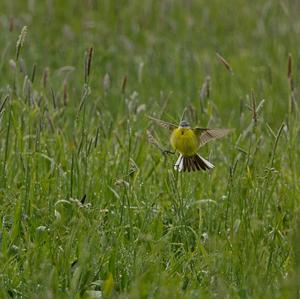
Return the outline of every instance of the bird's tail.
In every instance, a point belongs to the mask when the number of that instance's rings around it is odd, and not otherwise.
[[[180,172],[183,171],[183,172],[188,171],[188,172],[193,171],[205,170],[204,171],[214,168],[214,165],[202,157],[200,155],[196,154],[192,156],[183,156],[181,153],[180,155],[174,166],[174,169]]]

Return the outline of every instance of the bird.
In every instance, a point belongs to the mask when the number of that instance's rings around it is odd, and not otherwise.
[[[169,130],[171,132],[170,139],[170,143],[174,150],[179,152],[179,156],[174,166],[174,169],[180,172],[190,171],[209,170],[213,169],[215,166],[210,162],[201,156],[197,153],[200,147],[213,140],[222,138],[234,131],[233,129],[219,128],[215,129],[198,127],[192,128],[187,120],[180,120],[179,126],[153,117],[152,116],[148,116],[149,119],[158,125]]]

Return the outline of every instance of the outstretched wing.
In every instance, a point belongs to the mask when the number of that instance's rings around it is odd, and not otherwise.
[[[223,138],[235,130],[231,129],[218,129],[200,128],[195,128],[192,130],[194,130],[199,139],[199,147],[203,146],[204,145],[212,140]]]
[[[153,121],[160,126],[164,128],[168,128],[167,129],[172,131],[173,130],[177,128],[178,126],[171,123],[166,122],[152,117],[151,116],[147,116],[149,119]]]

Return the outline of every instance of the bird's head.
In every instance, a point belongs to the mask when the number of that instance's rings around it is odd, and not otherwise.
[[[180,128],[190,128],[190,127],[189,123],[185,120],[182,120],[179,125]]]

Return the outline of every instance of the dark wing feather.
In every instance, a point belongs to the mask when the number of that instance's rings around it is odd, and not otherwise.
[[[177,128],[178,126],[171,123],[166,122],[152,117],[151,116],[147,116],[149,119],[153,121],[160,126],[164,128],[167,128],[169,130],[173,130]]]
[[[195,128],[194,130],[197,136],[199,136],[199,147],[203,146],[204,145],[212,140],[219,139],[224,137],[233,132],[233,129],[217,129],[199,128]]]

